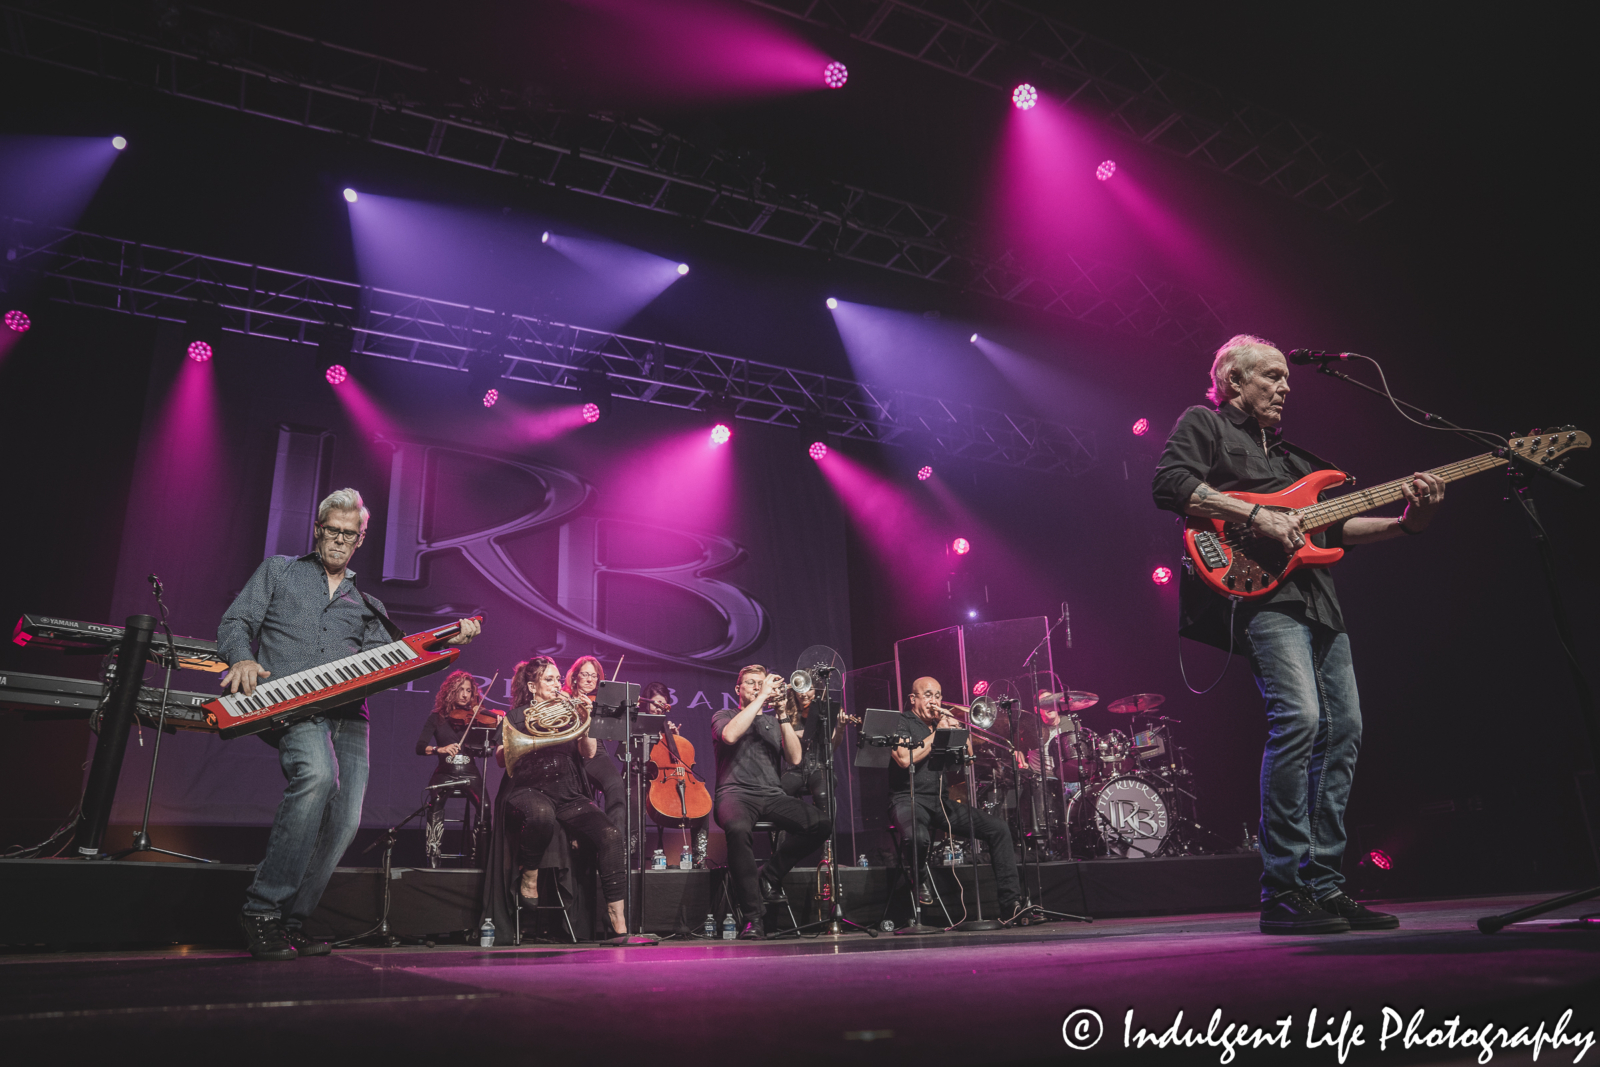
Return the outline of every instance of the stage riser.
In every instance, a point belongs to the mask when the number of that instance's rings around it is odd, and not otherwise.
[[[6,899],[28,904],[0,910],[0,945],[130,945],[168,943],[233,944],[239,940],[237,916],[253,870],[247,866],[62,860],[0,860],[0,882]],[[1034,900],[1050,909],[1100,918],[1245,910],[1258,904],[1259,859],[1248,855],[1043,864],[1023,871]],[[480,871],[397,869],[391,872],[390,930],[399,938],[420,938],[475,930],[479,922]],[[726,908],[723,891],[726,870],[665,871],[634,877],[635,900],[643,899],[645,929],[662,934],[701,930],[709,911],[720,925]],[[342,868],[335,875],[308,929],[322,937],[341,938],[362,934],[376,923],[382,901],[382,869]],[[889,868],[845,868],[839,872],[848,918],[874,926],[882,919],[893,873]],[[802,922],[813,919],[814,869],[793,870],[785,886]],[[953,918],[960,918],[960,905],[952,872],[937,868],[935,880]],[[997,902],[991,869],[979,868],[984,915],[993,916]],[[903,925],[908,914],[907,895],[899,889],[888,917]],[[970,868],[960,869],[972,913]],[[769,912],[769,930],[783,926],[778,909]],[[936,908],[924,920],[943,922]]]

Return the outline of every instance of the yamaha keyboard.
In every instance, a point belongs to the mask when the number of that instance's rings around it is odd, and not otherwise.
[[[249,696],[241,692],[212,699],[203,706],[207,719],[224,739],[262,732],[294,723],[323,711],[449,667],[459,655],[459,647],[444,645],[461,630],[459,622],[420,633],[285,677],[267,676]]]
[[[21,711],[29,719],[95,718],[106,698],[108,687],[97,681],[16,672],[0,671],[0,708]],[[207,722],[203,706],[213,699],[212,695],[173,690],[168,694],[166,724],[169,728],[214,732],[215,728]],[[153,728],[158,722],[162,691],[159,687],[142,687],[137,699],[136,712],[141,722]]]
[[[27,647],[48,647],[67,651],[112,652],[121,643],[126,629],[122,626],[89,622],[35,614],[23,614],[14,627],[13,644]],[[178,659],[169,665],[166,636],[158,631],[152,642],[148,658],[161,665],[218,673],[226,672],[228,666],[218,652],[215,641],[175,636],[172,641]]]

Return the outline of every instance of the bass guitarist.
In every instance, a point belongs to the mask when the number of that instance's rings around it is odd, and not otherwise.
[[[1261,769],[1260,851],[1263,862],[1260,928],[1263,933],[1328,933],[1398,927],[1397,917],[1368,909],[1343,893],[1341,863],[1346,844],[1344,816],[1361,739],[1359,701],[1347,634],[1329,570],[1298,568],[1268,597],[1231,601],[1213,592],[1186,568],[1180,586],[1180,635],[1248,656],[1267,709],[1268,733]],[[1254,536],[1275,541],[1291,554],[1303,546],[1305,534],[1290,514],[1235,499],[1228,492],[1267,493],[1285,489],[1309,473],[1332,466],[1282,438],[1279,429],[1289,388],[1289,367],[1282,352],[1261,338],[1240,334],[1227,341],[1215,354],[1208,397],[1215,407],[1193,406],[1182,414],[1170,436],[1152,482],[1155,505],[1178,514],[1240,523]],[[1352,517],[1310,535],[1318,548],[1346,547],[1421,534],[1443,501],[1444,481],[1423,471],[1401,487],[1407,504],[1401,517]]]

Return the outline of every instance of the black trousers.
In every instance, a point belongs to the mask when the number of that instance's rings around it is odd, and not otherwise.
[[[785,794],[797,798],[808,793],[813,799],[814,805],[826,814],[829,810],[829,787],[828,776],[825,769],[817,765],[806,767],[792,768],[781,775],[780,784]]]
[[[525,869],[537,867],[558,828],[595,852],[604,896],[608,903],[624,900],[625,893],[624,845],[621,831],[611,824],[606,815],[589,800],[575,800],[557,806],[541,791],[528,785],[515,785],[505,799],[509,815],[507,830],[518,843],[518,862]]]
[[[599,741],[596,756],[584,761],[585,774],[591,784],[604,794],[605,814],[620,831],[626,824],[626,803],[625,788],[619,765],[611,754],[607,751],[606,742]]]
[[[724,831],[733,903],[743,923],[759,918],[766,913],[760,890],[752,840],[755,821],[769,820],[785,832],[776,853],[766,862],[766,876],[778,883],[799,860],[823,844],[831,834],[831,824],[825,811],[784,794],[755,796],[726,790],[716,797],[715,812],[717,821]]]
[[[985,843],[991,855],[998,892],[1000,913],[1006,915],[1021,901],[1022,893],[1013,844],[1009,830],[1004,821],[981,811],[973,811],[969,806],[945,801],[941,807],[940,796],[919,794],[915,803],[916,849],[920,865],[931,846],[931,830],[936,827],[947,830],[959,837],[975,837]],[[890,802],[892,818],[903,841],[907,826],[912,825],[913,805],[909,792],[891,795]]]

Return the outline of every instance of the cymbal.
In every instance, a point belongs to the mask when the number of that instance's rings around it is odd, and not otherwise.
[[[1097,694],[1081,691],[1068,691],[1064,693],[1047,693],[1040,696],[1038,706],[1042,709],[1048,710],[1057,709],[1060,703],[1065,700],[1067,704],[1067,710],[1073,713],[1087,709],[1098,703],[1100,698]]]
[[[1164,695],[1152,693],[1142,693],[1120,698],[1109,704],[1107,710],[1112,713],[1123,714],[1133,714],[1151,711],[1163,704],[1165,700]]]

